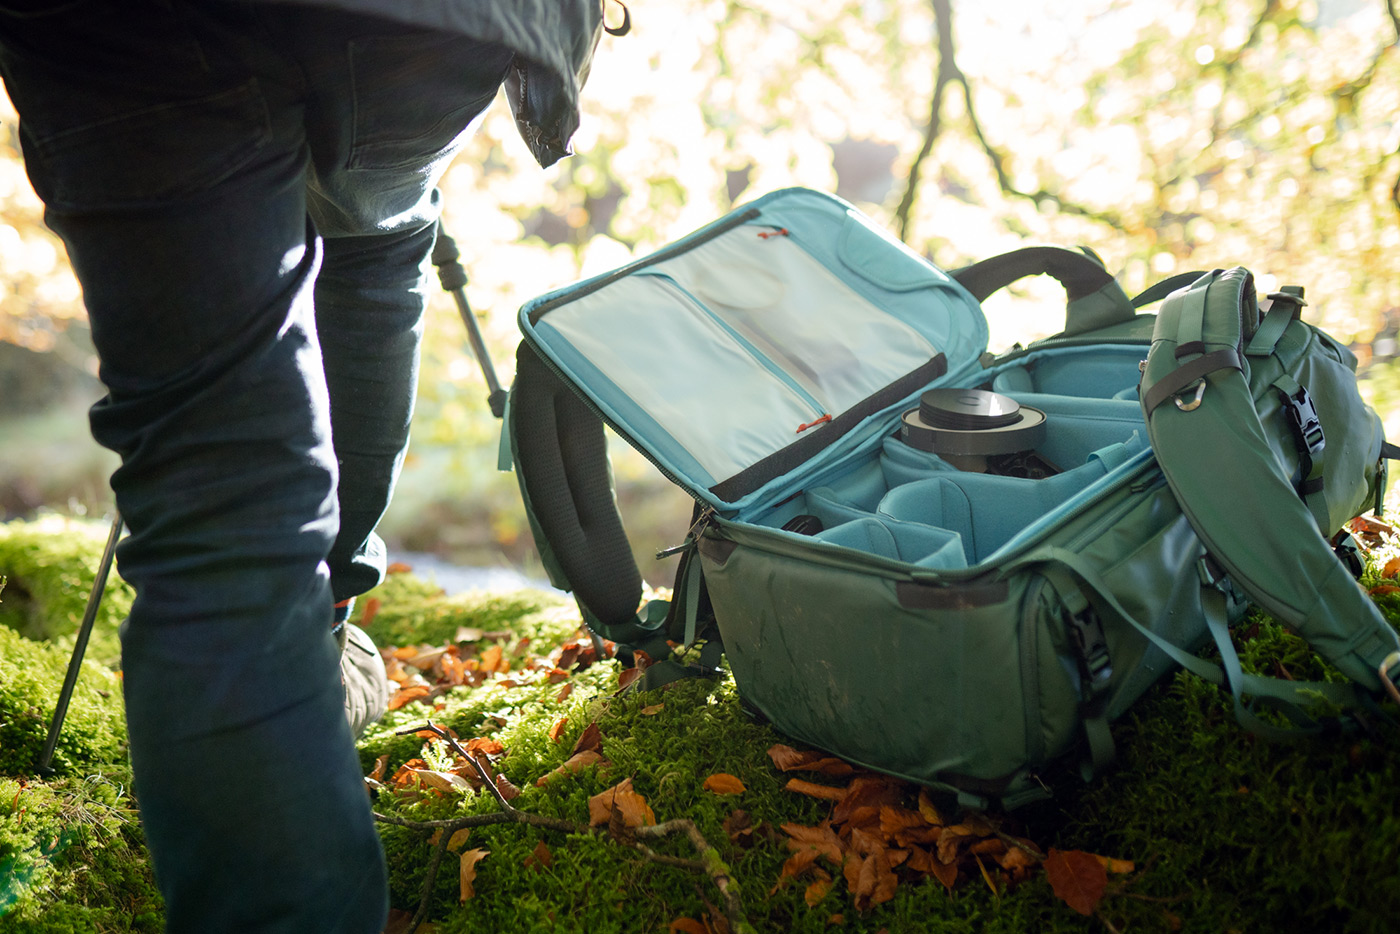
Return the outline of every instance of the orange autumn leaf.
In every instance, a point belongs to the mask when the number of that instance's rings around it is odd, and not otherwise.
[[[806,889],[804,893],[804,900],[809,907],[815,907],[826,895],[832,886],[833,882],[829,877],[824,879],[819,879],[811,883]]]
[[[843,777],[853,773],[854,769],[849,763],[816,751],[800,751],[783,744],[776,744],[768,749],[768,754],[774,765],[782,771],[791,771],[795,770],[812,771],[832,777]]]
[[[700,921],[686,917],[674,919],[668,926],[668,934],[711,934],[710,929]]]
[[[930,825],[939,826],[945,825],[947,821],[940,811],[935,805],[927,789],[921,788],[918,800],[918,810],[923,817]]]
[[[608,825],[615,813],[620,819],[624,826],[631,827],[648,826],[656,823],[654,814],[643,796],[633,790],[630,776],[612,787],[588,798],[590,826]]]
[[[794,778],[789,780],[784,787],[787,790],[827,800],[838,801],[845,797],[847,789],[838,787],[822,785]]]
[[[465,744],[465,748],[468,753],[473,755],[480,754],[488,756],[498,756],[504,753],[504,747],[497,739],[485,737],[476,737],[471,739]]]
[[[366,599],[358,625],[362,628],[369,628],[380,609],[382,604],[380,599],[376,597]]]
[[[386,575],[392,575],[412,572],[412,566],[406,563],[396,561],[388,564],[386,568]]]
[[[741,794],[747,789],[740,779],[728,773],[715,773],[706,778],[703,784],[704,789],[716,794],[725,795]]]
[[[568,721],[567,716],[563,716],[554,723],[548,732],[549,739],[553,742],[558,742]]]
[[[852,782],[833,810],[832,819],[834,823],[839,823],[852,819],[856,810],[867,807],[875,809],[875,814],[878,815],[878,808],[899,803],[903,796],[902,790],[896,781],[882,776],[858,776]]]
[[[389,753],[384,753],[376,759],[375,764],[373,769],[368,777],[374,781],[378,782],[383,780],[389,757]]]
[[[542,787],[551,779],[557,776],[579,772],[583,769],[598,762],[602,761],[602,757],[596,750],[590,749],[575,754],[555,769],[535,781],[536,787]]]
[[[842,861],[843,846],[840,839],[828,823],[824,823],[816,827],[809,827],[786,822],[781,828],[789,837],[788,846],[795,851],[810,847],[816,850],[818,854],[827,858],[834,864],[839,865]]]
[[[555,698],[556,702],[562,702],[569,697],[572,692],[574,687],[572,682],[565,682]]]
[[[1124,860],[1107,857],[1095,854],[1095,858],[1102,864],[1109,873],[1118,874],[1127,874],[1135,871],[1135,863],[1130,860]]]
[[[1381,574],[1382,577],[1393,578],[1400,574],[1400,556],[1390,558],[1383,567]]]
[[[425,697],[432,692],[432,688],[424,683],[400,688],[390,699],[386,708],[390,711],[396,710],[415,700]]]
[[[618,678],[619,690],[624,690],[640,677],[643,670],[640,668],[629,668],[621,671]]]
[[[485,671],[498,671],[503,672],[507,669],[503,667],[503,648],[498,644],[491,644],[480,656],[480,668]]]
[[[1081,915],[1090,916],[1103,898],[1107,883],[1107,870],[1094,854],[1076,850],[1066,851],[1051,847],[1044,863],[1047,878],[1055,894]]]
[[[464,902],[474,896],[474,883],[476,876],[476,866],[483,858],[489,854],[489,850],[477,848],[461,853],[460,860],[459,885],[460,889],[460,901]]]

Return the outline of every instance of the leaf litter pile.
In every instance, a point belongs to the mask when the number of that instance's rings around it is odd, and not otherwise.
[[[1106,896],[1123,893],[1136,878],[1134,863],[1076,850],[1041,846],[1016,822],[1002,815],[953,809],[914,784],[861,769],[825,753],[769,742],[761,771],[708,769],[688,775],[696,805],[683,808],[653,794],[656,778],[635,760],[622,772],[610,757],[615,737],[635,756],[631,735],[667,715],[680,725],[714,707],[713,696],[688,710],[676,701],[678,684],[642,696],[633,685],[640,667],[622,668],[611,656],[615,646],[578,629],[565,639],[537,639],[508,630],[458,626],[450,642],[380,647],[392,682],[389,725],[421,746],[391,769],[392,750],[376,755],[366,780],[376,799],[380,820],[419,830],[422,850],[434,853],[420,904],[395,907],[389,931],[433,930],[426,921],[439,860],[456,854],[455,903],[515,898],[514,890],[492,892],[491,847],[474,843],[471,830],[486,823],[516,822],[566,832],[566,836],[544,834],[516,863],[536,878],[561,871],[559,851],[575,845],[569,834],[588,833],[631,849],[633,857],[687,866],[709,877],[714,886],[701,900],[705,910],[671,917],[671,932],[712,934],[753,928],[738,901],[742,889],[750,911],[784,890],[798,887],[804,905],[828,927],[869,914],[904,890],[933,885],[948,893],[981,887],[998,899],[1028,880],[1041,877],[1064,905],[1083,915],[1094,915]],[[535,706],[535,731],[515,730],[515,738],[545,747],[524,775],[499,735],[510,721],[508,705],[451,726],[454,698],[528,694],[519,707]],[[783,859],[767,879],[732,879],[729,864],[759,850]],[[660,855],[650,846],[662,833],[689,834],[699,860]],[[573,797],[569,783],[584,785],[583,805],[545,817],[532,812],[553,797]],[[704,809],[722,816],[705,836],[688,817]],[[787,819],[819,802],[829,810],[816,822]],[[467,817],[453,802],[494,799],[498,805],[473,807]],[[360,625],[373,624],[378,602],[367,602]],[[406,820],[409,813],[437,819]]]

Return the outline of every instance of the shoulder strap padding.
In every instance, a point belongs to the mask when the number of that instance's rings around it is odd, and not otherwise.
[[[553,582],[574,593],[582,608],[606,625],[620,625],[635,620],[642,593],[641,578],[616,505],[603,422],[523,341],[517,352],[517,371],[512,393],[510,415],[517,474],[540,553],[566,579]]]
[[[980,302],[998,290],[1022,278],[1039,274],[1048,274],[1061,283],[1067,294],[1066,325],[1061,337],[1095,330],[1134,319],[1136,312],[1126,294],[1098,258],[1090,253],[1051,246],[1025,247],[948,272]]]
[[[1321,529],[1293,483],[1284,415],[1271,387],[1282,371],[1277,357],[1243,359],[1241,352],[1258,318],[1252,280],[1245,269],[1213,272],[1167,298],[1160,311],[1142,381],[1145,419],[1155,456],[1181,508],[1212,557],[1254,601],[1296,631],[1351,679],[1374,691],[1380,687],[1377,665],[1400,646],[1400,639],[1334,553],[1326,537],[1336,529]],[[1305,323],[1296,321],[1290,368],[1311,382],[1326,439],[1327,489],[1338,494],[1333,515],[1356,515],[1364,509],[1376,472],[1365,470],[1380,459],[1380,421],[1358,397],[1353,373],[1321,347]],[[1146,404],[1154,384],[1173,385],[1172,375],[1195,360],[1228,351],[1243,364],[1212,369],[1190,391],[1151,407]]]

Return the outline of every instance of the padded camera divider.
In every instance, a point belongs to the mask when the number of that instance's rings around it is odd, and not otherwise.
[[[616,506],[603,422],[576,393],[561,381],[532,348],[522,342],[517,352],[517,368],[510,413],[519,480],[535,523],[554,559],[579,603],[605,625],[620,625],[634,621],[641,599],[642,581]]]
[[[925,567],[950,569],[967,567],[964,545],[958,533],[921,524],[900,522],[882,516],[867,516],[852,520],[817,534],[818,540]]]

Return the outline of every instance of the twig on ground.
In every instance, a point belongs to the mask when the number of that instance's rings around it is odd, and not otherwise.
[[[433,852],[425,878],[419,905],[406,933],[414,934],[426,917],[431,895],[441,863],[452,834],[461,829],[508,823],[519,823],[572,834],[601,833],[602,829],[519,810],[510,804],[484,767],[475,757],[469,754],[444,730],[428,721],[427,726],[401,731],[400,736],[428,730],[446,741],[452,749],[472,763],[481,779],[491,790],[502,810],[493,814],[473,815],[452,819],[416,821],[373,812],[376,821],[426,833],[436,830],[441,834]],[[708,875],[724,898],[726,915],[732,931],[738,934],[750,934],[754,930],[746,920],[738,894],[732,888],[728,867],[690,819],[676,819],[659,824],[630,829],[626,840],[611,834],[612,839],[637,851],[650,861]],[[657,853],[640,841],[660,838],[684,832],[701,859],[689,860]]]

